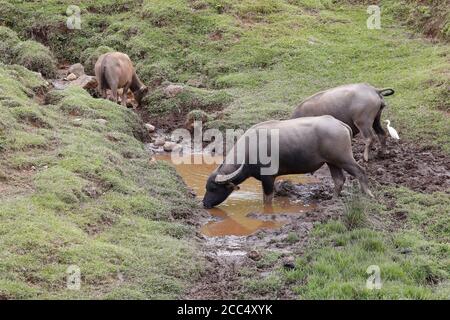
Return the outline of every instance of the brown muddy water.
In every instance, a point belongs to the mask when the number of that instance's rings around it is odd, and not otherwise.
[[[286,197],[275,197],[272,205],[264,205],[262,199],[263,195],[262,190],[261,183],[254,178],[250,178],[240,185],[240,190],[234,191],[224,203],[217,207],[207,210],[211,215],[219,220],[210,221],[201,228],[201,233],[209,237],[236,236],[247,236],[261,229],[272,229],[279,228],[285,223],[277,221],[263,221],[258,219],[247,217],[251,213],[261,213],[270,215],[279,214],[301,214],[314,208],[314,204],[305,204],[298,200],[293,200]],[[172,163],[187,185],[194,190],[198,198],[203,198],[206,182],[209,176],[221,162],[222,158],[199,154],[191,155],[191,164],[173,164],[170,154],[158,154],[154,158]],[[277,178],[277,180],[289,180],[293,182],[303,184],[316,183],[319,181],[313,177],[302,175],[289,175]],[[206,164],[213,162],[214,159],[215,164]],[[205,158],[207,161],[200,161]]]

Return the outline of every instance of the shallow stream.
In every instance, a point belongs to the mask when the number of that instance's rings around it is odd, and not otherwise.
[[[233,235],[238,236],[245,236],[253,233],[260,229],[267,228],[280,228],[284,223],[277,221],[265,221],[247,216],[251,213],[261,213],[270,215],[283,213],[284,214],[302,214],[309,210],[313,209],[314,205],[302,203],[300,200],[293,200],[286,197],[275,197],[272,205],[264,205],[262,200],[263,196],[261,183],[254,178],[250,178],[240,185],[240,190],[234,191],[224,203],[217,207],[207,210],[213,217],[217,218],[204,225],[201,229],[202,233],[207,236],[213,237]],[[157,160],[167,161],[173,164],[177,171],[189,187],[192,188],[199,198],[202,198],[205,192],[205,185],[209,175],[213,172],[220,162],[221,158],[198,154],[192,155],[191,164],[174,164],[169,153],[155,155]],[[317,183],[317,179],[311,176],[299,175],[289,175],[277,178],[278,179],[289,180],[293,182],[302,184]],[[216,164],[206,164],[202,157],[208,157],[209,163],[215,160]]]

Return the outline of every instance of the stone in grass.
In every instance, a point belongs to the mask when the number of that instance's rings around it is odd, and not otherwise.
[[[69,84],[74,85],[75,85],[80,87],[84,89],[89,89],[96,88],[97,86],[97,81],[95,77],[93,76],[86,75],[82,75],[76,79]]]
[[[170,84],[168,86],[163,89],[163,91],[167,98],[168,97],[174,97],[180,93],[183,92],[184,88],[180,85]]]
[[[147,130],[149,133],[153,133],[155,130],[155,126],[152,125],[148,123],[147,123],[144,125]]]
[[[180,148],[180,145],[174,142],[168,141],[163,145],[163,150],[167,152],[171,152],[176,150]]]
[[[68,71],[70,74],[74,74],[77,77],[79,77],[85,74],[83,65],[81,63],[77,63],[72,65],[71,65],[68,70]]]
[[[102,125],[106,125],[108,121],[104,119],[100,118],[98,119],[97,119],[94,121]]]
[[[82,125],[82,119],[80,118],[76,118],[72,120],[72,122],[74,126],[79,127]]]
[[[261,254],[258,252],[254,250],[253,250],[249,252],[248,255],[249,258],[255,261],[257,261],[261,259]]]
[[[73,80],[77,79],[77,75],[73,74],[75,73],[70,73],[66,78],[65,80],[69,81],[73,81]]]
[[[292,270],[295,269],[295,261],[294,257],[290,256],[283,258],[283,267],[288,270]]]
[[[156,138],[156,139],[153,144],[156,146],[162,146],[164,145],[166,141],[165,142],[165,138],[161,137],[160,137]]]

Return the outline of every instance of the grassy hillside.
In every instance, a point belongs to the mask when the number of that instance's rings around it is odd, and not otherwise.
[[[160,1],[156,0],[133,1],[127,0],[65,1],[0,2],[0,8],[4,14],[1,22],[17,30],[24,37],[32,37],[49,46],[60,61],[86,62],[88,71],[96,57],[95,50],[101,46],[128,53],[135,63],[139,74],[147,84],[159,84],[166,80],[214,90],[224,89],[235,98],[231,103],[227,101],[220,108],[228,106],[223,113],[206,106],[206,111],[214,113],[209,125],[218,127],[233,126],[247,127],[256,122],[271,118],[288,117],[296,104],[315,92],[344,83],[367,82],[380,87],[394,87],[398,93],[388,100],[389,105],[386,114],[400,130],[402,136],[430,141],[450,152],[448,117],[449,99],[448,46],[444,44],[431,45],[401,26],[407,22],[407,10],[418,7],[408,0],[403,7],[395,1],[382,1],[382,30],[370,30],[366,28],[366,6],[328,0],[300,0],[296,1],[268,0],[253,1],[179,0]],[[66,10],[69,4],[78,4],[81,10],[81,30],[65,30]],[[167,105],[156,93],[148,99],[149,114],[156,117],[167,112]],[[182,101],[170,105],[169,110],[183,115],[189,111]],[[440,15],[445,17],[449,7],[439,6]],[[361,3],[366,1],[348,1],[348,3]]]
[[[172,168],[162,164],[150,164],[148,155],[137,138],[142,134],[141,123],[134,113],[113,103],[92,98],[82,89],[72,88],[47,94],[48,104],[40,105],[34,97],[47,86],[42,78],[20,66],[0,65],[0,201],[0,298],[173,298],[182,293],[185,286],[195,278],[201,267],[200,260],[190,239],[195,230],[173,219],[189,218],[196,206]],[[81,269],[82,285],[80,291],[66,290],[66,270],[69,265],[76,265]]]
[[[15,43],[9,47],[0,47],[9,56],[7,63],[19,63],[40,72],[41,67],[25,63],[34,59],[19,59],[37,45],[30,38],[49,47],[52,55],[46,55],[51,67],[53,57],[62,63],[83,62],[88,71],[100,52],[119,50],[131,55],[141,79],[154,88],[146,100],[149,118],[169,128],[179,124],[187,112],[199,108],[208,113],[208,127],[246,127],[263,120],[288,117],[296,104],[315,92],[344,83],[367,82],[379,87],[393,87],[397,94],[386,99],[388,104],[382,118],[391,120],[402,138],[450,151],[449,94],[449,59],[447,6],[430,6],[427,1],[382,1],[382,30],[367,30],[365,1],[301,0],[184,0],[0,1],[0,24],[16,30],[18,38],[4,31],[0,35]],[[42,79],[20,66],[0,65],[0,200],[0,297],[15,298],[23,297],[166,298],[179,296],[198,275],[202,263],[192,239],[195,230],[182,222],[182,218],[191,217],[197,207],[172,169],[162,163],[150,164],[140,141],[140,119],[131,112],[106,101],[93,99],[86,92],[74,88],[48,94],[46,105],[37,97],[46,90]],[[302,298],[449,298],[449,197],[446,191],[424,194],[404,188],[378,187],[377,193],[381,203],[364,209],[364,213],[381,221],[381,225],[364,224],[349,228],[344,221],[333,221],[315,227],[308,252],[297,257],[295,271],[279,270],[265,280],[245,279],[249,292],[261,291],[271,296],[287,285]],[[377,292],[364,291],[367,265],[379,263],[385,273],[385,289]],[[84,284],[80,292],[65,290],[65,270],[71,263],[81,267]],[[423,38],[421,33],[430,21],[426,7],[439,12],[438,43]],[[66,7],[73,3],[81,8],[81,30],[66,30]],[[186,85],[186,91],[174,99],[166,99],[159,86],[164,80]],[[408,212],[408,218],[393,229],[388,221],[397,212]],[[416,9],[425,14],[420,23],[410,20]],[[395,207],[386,204],[394,198]]]

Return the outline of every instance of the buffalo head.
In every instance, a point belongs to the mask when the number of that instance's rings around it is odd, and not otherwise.
[[[220,168],[215,172],[211,174],[207,181],[206,186],[206,192],[203,199],[203,204],[205,208],[211,208],[218,205],[227,199],[230,194],[235,190],[240,189],[237,185],[232,182],[242,171],[244,164],[242,164],[237,170],[229,174],[220,174]]]
[[[142,106],[141,105],[143,99],[147,94],[149,90],[147,86],[142,86],[142,87],[135,91],[133,93],[135,99],[138,104],[138,106]]]

